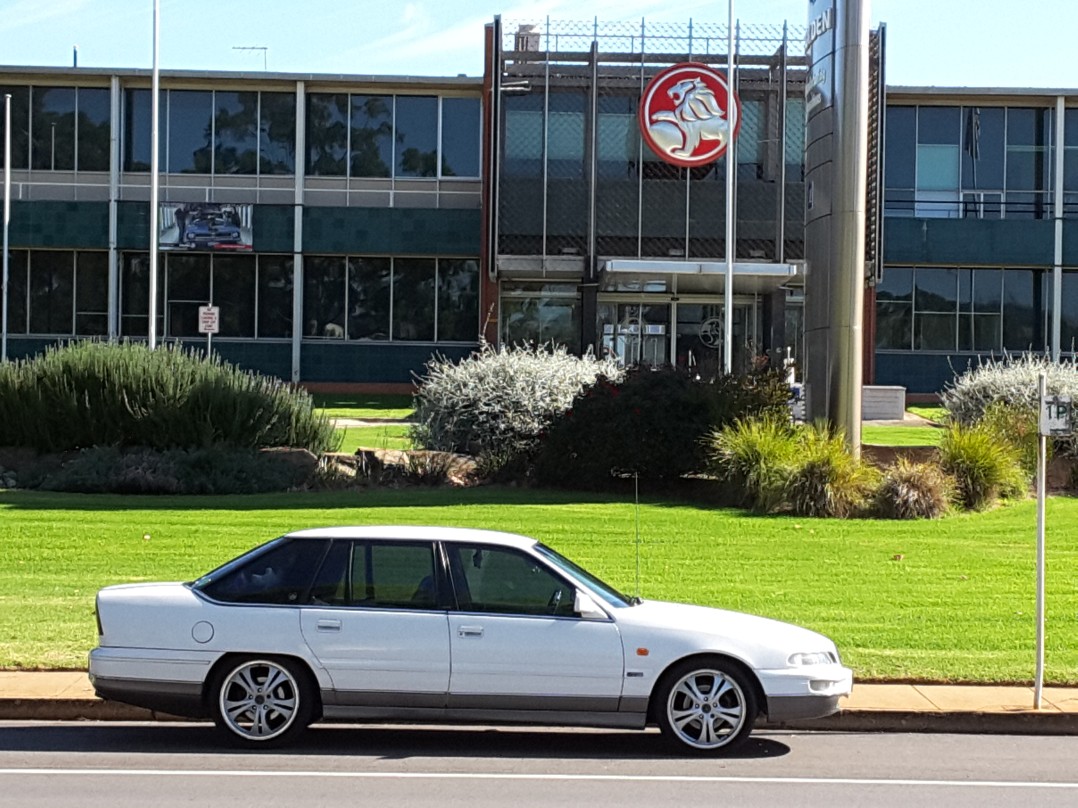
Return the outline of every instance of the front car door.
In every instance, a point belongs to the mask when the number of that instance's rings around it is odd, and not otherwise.
[[[624,673],[624,656],[620,634],[613,620],[583,620],[573,612],[575,588],[535,556],[514,548],[453,542],[444,545],[459,609],[449,613],[449,639],[451,647],[450,708],[488,709],[526,711],[614,712],[618,709]]]

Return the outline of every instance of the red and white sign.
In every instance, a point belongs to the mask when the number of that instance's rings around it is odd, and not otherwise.
[[[666,69],[657,74],[646,87],[638,112],[641,133],[648,146],[665,162],[684,167],[694,167],[714,162],[724,154],[729,144],[736,138],[740,125],[740,103],[736,93],[729,89],[724,75],[708,66],[697,63],[681,63]]]
[[[219,318],[220,308],[217,306],[200,306],[198,309],[199,333],[206,334],[217,334],[219,331]]]

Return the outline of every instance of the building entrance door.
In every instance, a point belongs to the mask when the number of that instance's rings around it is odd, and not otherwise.
[[[652,367],[670,364],[670,337],[671,303],[606,303],[600,305],[600,321],[603,353],[614,357],[624,366],[640,365]]]
[[[676,304],[676,354],[674,364],[692,370],[703,379],[712,379],[724,373],[724,338],[725,324],[723,306],[715,303],[682,301]],[[751,363],[755,352],[753,334],[751,330],[754,308],[752,304],[735,304],[733,312],[733,373],[744,373],[751,369]]]

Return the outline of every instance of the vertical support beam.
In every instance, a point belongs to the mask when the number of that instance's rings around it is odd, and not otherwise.
[[[549,169],[548,164],[550,100],[550,19],[548,15],[546,21],[543,95],[542,176],[542,247],[541,252],[543,273],[545,277],[547,260],[548,207],[549,201],[548,197]]]
[[[110,160],[109,183],[108,254],[107,331],[109,341],[116,341],[120,336],[119,296],[118,210],[122,161],[120,149],[120,139],[122,95],[119,76],[113,75],[110,84]]]
[[[725,374],[731,374],[733,367],[733,269],[735,254],[734,204],[736,157],[736,139],[729,142],[726,152],[725,213],[725,252],[723,369]],[[728,90],[733,93],[735,87],[734,76],[734,0],[728,0],[727,73],[726,77]]]
[[[1056,100],[1054,136],[1054,222],[1055,229],[1051,317],[1051,357],[1053,363],[1059,363],[1061,351],[1062,266],[1063,262],[1064,166],[1064,138],[1065,98],[1059,95]]]
[[[499,238],[499,163],[501,107],[502,31],[500,16],[496,15],[493,23],[485,26],[485,49],[486,63],[483,87],[484,96],[482,134],[482,163],[485,168],[481,186],[482,206],[486,214],[482,220],[482,252],[480,256],[480,339],[496,346],[500,340],[500,302],[498,294],[497,261]]]
[[[11,94],[7,92],[4,96],[4,141],[3,145],[4,189],[2,219],[2,283],[0,283],[0,310],[0,361],[6,362],[8,358],[7,350],[8,334],[8,296],[9,274],[9,237],[10,215],[11,175]]]
[[[305,196],[305,162],[306,158],[305,125],[305,81],[296,81],[296,130],[295,151],[296,157],[294,199],[293,287],[291,358],[291,383],[298,384],[301,379],[301,353],[304,322],[303,317],[304,264],[303,259],[303,208]]]
[[[597,39],[592,41],[590,52],[591,83],[588,122],[588,141],[587,145],[589,173],[588,178],[588,243],[586,265],[587,277],[589,281],[595,281],[597,276],[597,208],[598,156],[598,96],[599,90],[598,45]]]
[[[785,263],[785,228],[787,172],[786,167],[786,147],[788,103],[786,82],[788,73],[788,23],[784,21],[783,28],[783,38],[780,64],[781,74],[779,114],[779,137],[778,154],[779,158],[778,189],[777,241],[775,253],[775,260],[779,263]]]
[[[160,5],[159,0],[154,0],[153,15],[153,56],[151,100],[151,182],[149,228],[149,272],[148,345],[151,350],[155,350],[157,342],[157,305],[159,249],[159,234],[158,230],[160,169],[159,138],[160,90],[159,65],[159,33]]]

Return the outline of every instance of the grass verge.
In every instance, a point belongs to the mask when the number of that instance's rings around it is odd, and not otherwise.
[[[937,446],[944,431],[936,427],[926,426],[907,426],[863,425],[862,430],[862,443],[884,446]]]
[[[387,424],[374,426],[341,428],[337,430],[342,439],[341,445],[336,451],[353,454],[359,447],[374,449],[392,449],[405,450],[413,448],[409,436],[409,425]]]
[[[414,411],[411,395],[374,394],[322,394],[316,393],[312,395],[315,408],[323,412],[330,418],[346,418],[367,419],[371,418],[404,420],[411,417]]]
[[[674,500],[645,498],[639,507],[641,592],[644,597],[688,601],[757,613],[805,625],[832,636],[860,679],[979,682],[1031,682],[1034,667],[1035,503],[1027,502],[981,514],[962,514],[929,523],[761,517]],[[124,581],[189,580],[258,543],[289,530],[318,525],[391,523],[457,525],[509,530],[539,537],[626,591],[636,592],[635,512],[630,495],[601,495],[484,487],[474,489],[380,490],[210,498],[96,496],[10,491],[0,495],[0,668],[81,668],[95,640],[93,597],[99,587]],[[1046,679],[1055,684],[1078,684],[1078,588],[1072,571],[1078,566],[1078,500],[1054,497],[1048,501],[1047,624]]]

